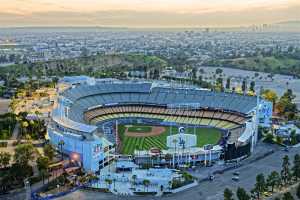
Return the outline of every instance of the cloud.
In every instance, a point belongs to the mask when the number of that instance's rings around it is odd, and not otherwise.
[[[0,12],[0,26],[80,26],[119,26],[123,27],[127,26],[138,27],[159,27],[163,26],[168,27],[176,26],[174,27],[211,26],[234,26],[259,24],[298,19],[300,18],[300,6],[296,6],[292,7],[284,7],[276,9],[271,9],[262,7],[238,11],[221,11],[198,13],[180,13],[176,12],[154,11],[115,10],[88,12],[54,11],[44,12],[34,12],[25,16],[20,14],[8,13]]]

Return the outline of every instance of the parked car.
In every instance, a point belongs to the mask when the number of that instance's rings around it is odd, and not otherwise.
[[[238,176],[240,175],[240,172],[237,172],[237,171],[233,173],[233,175]]]
[[[232,176],[232,180],[238,182],[239,181],[239,177],[238,176],[234,176],[233,178]]]

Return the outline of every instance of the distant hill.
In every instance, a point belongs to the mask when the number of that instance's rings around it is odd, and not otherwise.
[[[298,20],[294,20],[292,21],[284,21],[273,24],[273,26],[282,31],[293,31],[300,32],[300,21]]]
[[[300,20],[297,20],[293,21],[285,21],[276,23],[277,25],[281,25],[296,26],[300,26]]]

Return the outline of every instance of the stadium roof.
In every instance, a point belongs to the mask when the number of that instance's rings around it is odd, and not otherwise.
[[[93,126],[82,123],[76,122],[65,117],[64,117],[61,109],[58,108],[54,110],[53,109],[52,116],[53,121],[54,121],[64,127],[67,128],[80,132],[87,133],[92,133],[97,130],[97,126]]]

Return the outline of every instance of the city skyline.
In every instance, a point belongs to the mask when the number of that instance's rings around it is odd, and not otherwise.
[[[255,24],[270,24],[285,21],[292,21],[300,19],[300,3],[295,0],[277,0],[273,1],[267,0],[246,0],[242,2],[235,0],[215,0],[211,1],[195,0],[187,0],[183,2],[182,0],[166,0],[162,1],[156,0],[125,0],[121,1],[117,0],[106,1],[86,0],[71,0],[62,2],[57,0],[13,0],[4,3],[0,0],[0,26],[4,27],[23,26],[111,26],[134,27],[199,27],[203,26],[220,27],[249,26]]]

